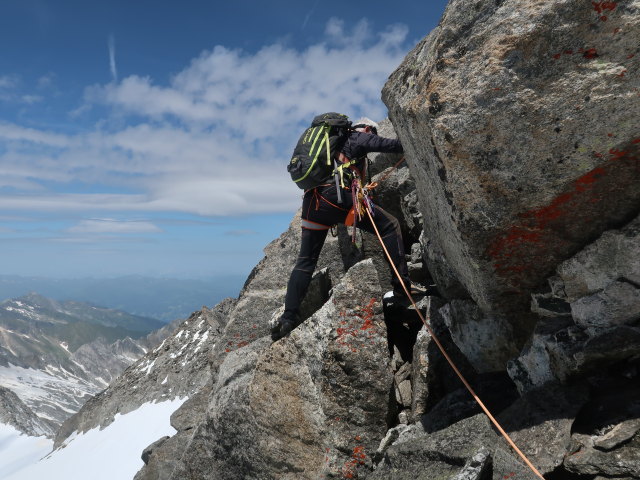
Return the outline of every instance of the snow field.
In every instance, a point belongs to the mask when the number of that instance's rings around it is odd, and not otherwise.
[[[124,415],[116,415],[114,422],[102,430],[95,428],[83,434],[74,434],[65,441],[64,446],[36,463],[22,464],[11,476],[3,477],[1,468],[4,462],[0,459],[0,478],[7,480],[83,480],[89,478],[93,480],[131,480],[143,465],[141,454],[146,447],[163,436],[171,436],[177,432],[170,424],[170,416],[187,398],[183,398],[160,403],[146,403],[134,411]],[[0,442],[0,458],[5,457],[5,451]],[[53,442],[49,441],[49,451]]]
[[[53,441],[44,437],[30,437],[23,434],[10,425],[0,424],[0,479],[4,479],[28,465],[35,463],[50,452],[53,446]]]

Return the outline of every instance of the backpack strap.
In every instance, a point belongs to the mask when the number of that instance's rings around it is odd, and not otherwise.
[[[350,160],[341,151],[338,157],[339,165],[337,165],[334,171],[334,174],[338,174],[340,181],[340,187],[347,188],[344,180],[345,170],[347,169],[351,170],[351,167],[357,163],[356,160]]]

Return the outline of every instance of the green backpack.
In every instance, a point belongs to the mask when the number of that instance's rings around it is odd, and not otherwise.
[[[327,182],[332,176],[334,169],[333,163],[349,135],[351,123],[346,115],[330,112],[316,116],[310,127],[305,130],[299,139],[287,168],[293,181],[302,189],[307,190]]]

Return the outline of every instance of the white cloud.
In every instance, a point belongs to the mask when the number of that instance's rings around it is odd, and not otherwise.
[[[31,105],[42,101],[43,97],[40,95],[25,93],[20,92],[24,89],[24,85],[19,75],[14,74],[9,74],[5,75],[0,75],[0,101],[21,104]]]
[[[94,234],[120,234],[143,233],[156,233],[161,232],[161,229],[152,223],[147,221],[132,220],[126,221],[111,219],[87,219],[80,222],[67,230],[71,233]]]
[[[183,92],[173,88],[153,86],[150,77],[139,77],[134,75],[124,79],[121,83],[108,85],[104,87],[93,87],[87,90],[87,97],[89,101],[103,102],[123,109],[128,113],[139,114],[153,118],[157,118],[163,115],[170,115],[183,119],[208,122],[214,119],[213,106],[196,100]]]
[[[43,97],[39,95],[32,95],[28,94],[26,95],[22,95],[20,98],[23,103],[30,104],[37,103],[43,100]]]
[[[327,25],[328,43],[318,43],[301,52],[278,44],[267,46],[252,54],[219,46],[193,60],[189,66],[173,78],[169,86],[155,85],[150,77],[129,76],[120,83],[91,88],[87,93],[89,100],[113,106],[126,112],[145,115],[154,119],[162,118],[180,122],[184,125],[229,128],[244,135],[249,140],[265,138],[275,134],[269,126],[275,121],[286,126],[296,125],[323,110],[366,111],[369,106],[375,110],[369,116],[381,116],[385,113],[379,101],[381,87],[388,76],[399,63],[405,50],[402,45],[407,33],[406,27],[394,26],[374,37],[365,21],[360,22],[351,34],[345,31],[341,22],[334,19]]]
[[[33,144],[45,144],[52,147],[70,147],[73,141],[67,136],[31,128],[27,128],[17,125],[9,123],[0,123],[0,139],[7,141],[14,141],[25,142]]]
[[[0,89],[10,89],[14,88],[18,86],[20,82],[20,80],[18,76],[14,74],[9,74],[5,75],[0,75]]]
[[[37,82],[37,87],[40,89],[45,89],[53,86],[56,78],[56,74],[52,72],[50,72],[40,77]]]
[[[11,74],[5,75],[0,75],[0,101],[15,101],[17,97],[16,96],[16,91],[20,84],[20,79],[17,75]]]
[[[225,215],[293,211],[299,206],[300,192],[290,180],[285,168],[298,135],[317,113],[336,110],[356,118],[362,115],[378,120],[386,117],[386,109],[380,101],[380,91],[388,76],[400,62],[408,48],[406,44],[407,27],[395,25],[375,34],[364,20],[348,32],[343,23],[334,19],[327,24],[325,40],[300,51],[277,43],[251,53],[218,46],[201,54],[165,84],[156,79],[136,75],[86,89],[85,106],[74,112],[77,120],[94,106],[107,107],[117,122],[106,118],[91,132],[69,135],[0,122],[0,170],[14,189],[25,189],[18,195],[2,195],[0,205],[7,209],[102,211],[177,211],[208,215]],[[83,190],[96,192],[77,194],[65,186],[78,183],[95,187]],[[109,44],[111,72],[115,80],[115,51],[111,39]],[[44,190],[33,193],[39,185]]]

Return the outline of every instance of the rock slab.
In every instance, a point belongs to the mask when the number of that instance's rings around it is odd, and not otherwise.
[[[451,270],[484,313],[527,311],[531,292],[542,284],[558,265],[606,231],[624,224],[640,212],[640,139],[636,121],[640,114],[638,46],[640,42],[640,6],[637,1],[595,2],[572,0],[522,2],[515,0],[480,2],[473,0],[451,0],[438,27],[412,50],[384,87],[383,96],[414,177],[431,248],[430,261],[443,260],[444,266],[428,265],[434,275]],[[508,316],[514,327],[514,343],[521,347],[533,325],[521,316]],[[449,284],[448,279],[436,279],[436,283]]]

